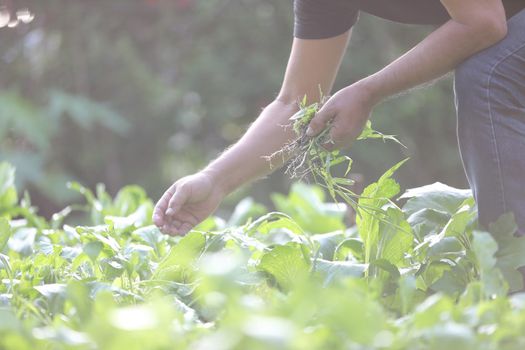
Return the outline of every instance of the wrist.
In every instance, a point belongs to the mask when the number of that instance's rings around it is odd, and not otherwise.
[[[211,166],[209,166],[199,172],[207,177],[212,184],[212,187],[224,197],[231,193],[236,188],[230,182],[227,174],[225,174],[218,169]]]
[[[381,88],[381,83],[380,85],[372,75],[359,81],[354,84],[364,95],[369,105],[372,107],[382,102],[387,96]]]

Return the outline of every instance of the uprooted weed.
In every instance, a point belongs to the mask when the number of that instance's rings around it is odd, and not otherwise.
[[[357,201],[364,197],[355,193],[350,187],[354,185],[354,180],[348,178],[353,162],[352,158],[343,154],[338,150],[328,150],[325,146],[332,143],[330,136],[331,123],[328,123],[324,130],[314,137],[307,136],[306,131],[310,122],[327,98],[323,96],[318,103],[307,104],[306,95],[299,104],[300,110],[290,118],[291,125],[297,137],[278,151],[268,157],[270,161],[276,156],[289,157],[285,167],[285,173],[291,178],[307,182],[312,181],[327,190],[334,201],[339,202],[341,198],[345,203],[349,205],[358,213],[358,208],[365,211],[378,211],[378,208],[369,207]],[[369,120],[357,140],[373,139],[390,140],[404,146],[394,135],[385,135],[373,129]],[[345,166],[344,176],[340,177],[333,175],[334,167]]]

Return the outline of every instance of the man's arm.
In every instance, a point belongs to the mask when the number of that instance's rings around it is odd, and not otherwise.
[[[329,92],[332,88],[335,78],[348,42],[348,33],[333,38],[320,40],[310,40],[294,39],[289,61],[280,93],[274,101],[264,109],[262,113],[239,141],[219,158],[206,167],[205,172],[213,175],[218,183],[229,192],[251,180],[265,175],[281,166],[283,162],[282,157],[275,157],[271,163],[265,158],[279,150],[296,136],[291,127],[282,127],[290,124],[289,118],[298,110],[298,102],[306,95],[310,104],[319,100],[319,89],[324,92]]]
[[[334,119],[331,135],[336,147],[341,148],[348,147],[354,139],[358,136],[374,105],[386,98],[422,84],[436,79],[449,72],[465,59],[477,52],[494,44],[506,36],[506,18],[504,8],[501,0],[442,0],[452,19],[436,30],[410,51],[380,71],[338,92],[327,102],[310,124],[311,136],[319,133],[325,126],[328,121]]]
[[[290,124],[289,118],[298,110],[298,102],[305,94],[311,103],[319,99],[319,88],[324,92],[329,92],[333,84],[350,36],[350,31],[332,38],[319,40],[310,40],[294,39],[290,56],[281,90],[276,99],[266,107],[240,140],[199,173],[181,179],[169,188],[159,201],[154,211],[154,222],[165,232],[171,234],[184,234],[214,211],[224,196],[247,182],[263,176],[282,165],[283,161],[282,157],[274,157],[270,165],[267,157],[282,149],[286,143],[292,140],[295,136],[291,127],[283,127]]]

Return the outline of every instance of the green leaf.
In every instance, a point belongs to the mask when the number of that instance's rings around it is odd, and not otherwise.
[[[94,204],[96,200],[94,195],[92,191],[86,187],[77,182],[72,181],[67,183],[67,188],[73,191],[75,191],[82,195],[86,200],[89,204],[94,205]]]
[[[255,202],[252,197],[247,197],[240,201],[236,206],[227,224],[229,226],[238,226],[246,223],[251,218],[263,215],[267,212],[266,208],[262,205]]]
[[[428,248],[426,255],[428,259],[435,260],[440,260],[443,258],[454,258],[465,253],[465,248],[462,244],[457,237],[444,237],[433,242]]]
[[[14,184],[15,178],[15,168],[8,163],[2,162],[0,165],[0,215],[3,210],[8,209],[16,205],[18,201],[18,197],[16,189]]]
[[[406,314],[414,308],[416,300],[415,301],[416,291],[417,293],[416,282],[414,276],[408,275],[404,275],[399,278],[398,283],[399,287],[398,292],[400,298],[402,314]]]
[[[507,213],[500,216],[497,221],[490,225],[489,230],[494,236],[497,241],[499,241],[499,238],[506,239],[510,237],[514,237],[518,230],[514,215],[513,213]]]
[[[45,297],[49,299],[56,298],[54,297],[61,296],[65,296],[66,290],[66,284],[62,284],[58,283],[60,284],[47,284],[39,286],[35,286],[34,288],[41,294]]]
[[[30,256],[34,252],[34,248],[37,231],[37,229],[32,227],[23,227],[16,230],[9,240],[8,243],[9,248],[14,251],[19,253],[23,256]]]
[[[363,243],[360,239],[356,238],[348,238],[340,243],[337,247],[335,252],[334,259],[339,260],[346,260],[348,257],[348,255],[359,261],[364,261],[364,248]]]
[[[261,344],[271,344],[276,348],[285,348],[287,343],[288,344],[292,342],[297,331],[295,324],[289,319],[282,317],[271,317],[259,315],[250,315],[243,325],[242,329],[246,337],[257,340]]]
[[[73,347],[88,347],[89,345],[93,345],[93,343],[89,337],[84,333],[80,332],[64,327],[57,327],[57,329],[51,328],[39,328],[35,336],[40,342],[45,341],[51,343],[57,343],[68,346]]]
[[[389,277],[396,279],[400,277],[400,272],[398,268],[388,260],[387,259],[379,258],[381,259],[376,259],[371,262],[369,266],[378,268],[386,272],[391,276]]]
[[[0,333],[8,332],[12,331],[14,332],[18,331],[21,327],[21,323],[19,319],[16,315],[14,310],[10,308],[6,308],[0,307]],[[0,344],[2,344],[1,340]]]
[[[517,226],[515,222],[513,213],[509,213],[501,216],[496,222],[491,225],[489,230],[492,234],[497,243],[499,248],[496,254],[497,262],[497,266],[500,270],[508,283],[511,292],[518,291],[524,288],[522,273],[518,271],[519,267],[525,266],[525,236],[518,237],[514,236],[517,231]]]
[[[416,307],[413,317],[413,322],[416,329],[424,329],[432,327],[443,322],[443,317],[445,317],[453,310],[455,305],[453,301],[450,297],[440,294],[435,294],[430,296],[422,303]]]
[[[103,244],[106,249],[111,252],[116,253],[120,251],[120,245],[111,233],[113,232],[105,225],[101,225],[99,226],[77,226],[76,229],[79,234],[83,235],[84,238],[91,241],[97,241]]]
[[[160,257],[163,252],[162,247],[160,243],[166,240],[166,238],[155,225],[151,225],[142,227],[132,232],[132,236],[136,239],[140,241],[145,243],[154,249],[156,255]]]
[[[499,269],[496,268],[497,260],[495,255],[498,250],[497,244],[493,237],[489,233],[485,232],[476,231],[473,233],[472,250],[475,254],[482,284],[486,297],[490,298],[496,295],[501,296],[505,296],[507,293],[506,283]]]
[[[279,286],[285,290],[289,290],[297,283],[303,280],[308,276],[310,268],[310,262],[305,259],[301,245],[296,243],[289,243],[289,244],[275,247],[270,251],[263,255],[257,267],[258,270],[264,272],[273,277]]]
[[[452,349],[473,350],[478,350],[482,345],[476,340],[476,336],[472,329],[466,325],[452,321],[439,324],[432,328],[426,329],[422,331],[421,337],[427,345],[424,349],[433,350]]]
[[[468,227],[477,216],[477,212],[473,210],[471,206],[466,205],[459,208],[457,212],[453,214],[453,215],[443,230],[443,236],[448,237],[452,236],[454,237],[458,237],[465,233]]]
[[[312,241],[319,243],[319,250],[322,255],[322,258],[328,260],[333,260],[335,251],[338,246],[342,241],[345,237],[344,232],[342,231],[336,231],[329,233],[323,234],[319,234],[311,236]]]
[[[440,233],[451,217],[448,213],[432,209],[424,208],[413,213],[407,218],[407,222],[409,223],[413,230],[415,236],[421,241],[427,236],[436,234]]]
[[[84,282],[72,279],[68,283],[66,289],[67,298],[74,306],[78,315],[79,315],[81,321],[85,322],[89,320],[92,312],[92,302],[91,298],[89,294],[89,288]]]
[[[376,259],[384,259],[397,266],[404,266],[407,264],[404,260],[406,254],[410,254],[412,250],[414,240],[411,228],[407,221],[405,220],[403,212],[396,208],[387,208],[386,222],[382,222],[380,226],[380,236],[378,240],[378,246],[376,254]]]
[[[303,183],[294,183],[288,196],[276,193],[272,194],[271,199],[278,211],[288,214],[304,231],[311,233],[326,233],[345,229],[344,219],[346,210],[346,206],[342,204],[328,203],[324,203],[325,195],[321,188],[317,186],[310,186]]]
[[[472,194],[470,190],[464,190],[458,189],[436,182],[434,184],[407,190],[399,199],[409,199],[402,209],[409,216],[422,209],[431,209],[442,212],[447,213],[451,215],[457,212],[460,207],[464,205],[465,201],[472,198]]]
[[[192,278],[195,268],[195,264],[201,255],[206,243],[206,239],[204,235],[198,232],[192,231],[180,240],[178,244],[171,248],[170,252],[162,260],[155,271],[153,279],[167,280],[181,282],[185,282]]]
[[[347,161],[348,161],[346,170],[345,171],[344,176],[346,177],[350,172],[352,168],[353,162],[353,161],[350,157],[346,157]]]
[[[133,212],[127,216],[123,217],[119,216],[106,216],[104,220],[106,223],[113,226],[115,230],[119,230],[124,231],[131,230],[145,225],[150,224],[150,219],[153,211],[153,207],[151,203],[147,202],[142,204]]]
[[[144,189],[139,186],[134,185],[130,185],[122,188],[117,194],[111,208],[108,208],[108,214],[116,216],[125,217],[135,214],[139,210],[141,206],[147,206],[151,205],[151,201],[148,198],[146,193]]]
[[[472,266],[471,262],[464,258],[456,260],[455,264],[448,262],[437,262],[431,263],[425,272],[427,284],[429,285],[432,290],[445,293],[449,295],[456,296],[463,293],[469,281],[468,273],[472,270]]]
[[[2,252],[5,247],[6,246],[8,241],[12,234],[11,229],[9,222],[6,218],[0,217],[0,252]]]
[[[358,211],[356,221],[359,234],[363,242],[365,249],[365,263],[369,263],[375,256],[378,246],[380,231],[380,216],[385,216],[382,207],[388,203],[389,199],[398,194],[400,190],[399,184],[391,178],[397,169],[398,169],[409,159],[405,159],[392,167],[388,170],[379,178],[377,182],[371,184],[365,188],[358,202]]]
[[[58,313],[62,311],[64,303],[66,299],[66,284],[60,283],[53,283],[39,286],[34,286],[34,290],[35,289],[46,299],[48,307],[48,311],[54,313]]]
[[[91,241],[93,242],[89,242],[83,246],[83,252],[90,258],[93,263],[95,263],[97,259],[104,247],[103,243],[99,241]]]
[[[244,229],[245,234],[249,236],[253,235],[257,232],[264,234],[268,234],[273,230],[285,230],[294,234],[303,234],[302,228],[289,216],[283,213],[277,212],[271,212],[267,214],[262,216],[253,222],[246,226],[245,231]]]
[[[339,279],[347,277],[351,277],[358,278],[362,277],[367,267],[365,264],[361,264],[353,262],[345,261],[330,261],[322,259],[316,259],[314,262],[314,266],[313,268],[317,275],[320,275],[323,279],[323,286],[327,286]]]
[[[385,135],[377,131],[372,128],[371,120],[367,120],[367,121],[361,133],[357,139],[357,140],[374,139],[381,139],[384,141],[388,140],[393,141],[404,147],[405,147],[396,137],[395,135]]]
[[[473,232],[472,249],[476,256],[478,266],[481,272],[486,271],[493,269],[496,265],[497,261],[494,255],[498,249],[496,241],[493,239],[489,233],[478,231]]]
[[[345,186],[351,186],[355,184],[355,181],[351,179],[345,178],[333,178],[334,183]]]

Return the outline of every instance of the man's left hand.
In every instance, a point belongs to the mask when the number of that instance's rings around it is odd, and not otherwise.
[[[339,91],[330,98],[317,113],[310,123],[306,135],[312,137],[317,135],[324,130],[330,121],[331,125],[330,135],[332,143],[324,145],[328,150],[349,148],[353,142],[361,133],[368,119],[375,104],[376,104],[372,95],[368,90],[361,85],[357,84],[353,84]]]

